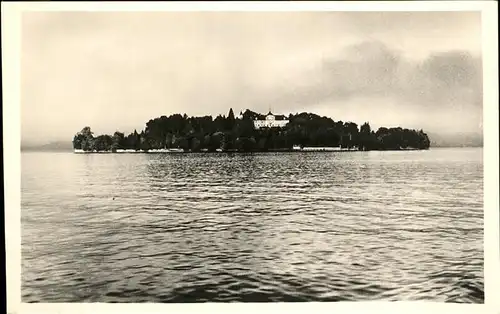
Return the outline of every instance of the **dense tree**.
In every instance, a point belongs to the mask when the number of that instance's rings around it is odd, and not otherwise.
[[[235,118],[234,113],[232,108],[230,108],[227,119],[226,120],[226,130],[230,131],[231,130],[234,128],[235,124]]]
[[[371,129],[371,127],[368,122],[365,122],[360,128],[359,136],[358,141],[360,150],[372,150],[377,148],[379,144],[375,136],[375,134]]]
[[[73,145],[75,149],[82,149],[85,151],[89,151],[93,150],[94,142],[94,137],[90,127],[86,126],[79,132],[75,135],[73,141]]]
[[[93,142],[92,149],[94,151],[109,151],[111,148],[113,143],[113,139],[111,136],[107,135],[98,135]]]
[[[118,149],[123,149],[128,145],[126,145],[124,133],[118,132],[118,131],[114,133],[112,140],[112,150],[115,151]]]
[[[95,138],[89,126],[84,128],[74,136],[73,145],[75,149],[82,149],[86,151],[114,151],[118,149],[146,150],[168,148],[181,148],[187,151],[216,151],[216,149],[246,151],[261,151],[290,149],[295,145],[306,146],[351,147],[357,147],[361,150],[375,150],[428,149],[430,144],[428,136],[421,130],[417,131],[398,127],[394,128],[381,127],[375,133],[367,122],[359,126],[352,122],[335,121],[330,118],[306,112],[288,115],[289,122],[284,128],[260,129],[255,129],[253,120],[258,119],[265,119],[265,115],[248,110],[240,114],[241,117],[236,118],[231,107],[227,117],[219,115],[214,119],[210,116],[194,117],[178,114],[156,118],[148,121],[144,130],[139,133],[135,130],[127,136],[117,131],[112,136],[102,135]]]

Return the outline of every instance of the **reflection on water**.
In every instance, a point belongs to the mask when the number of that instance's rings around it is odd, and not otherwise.
[[[427,300],[453,302],[484,302],[483,269],[482,149],[436,149],[427,151],[330,153],[123,155],[80,155],[61,153],[22,153],[22,302],[173,302],[393,300]]]

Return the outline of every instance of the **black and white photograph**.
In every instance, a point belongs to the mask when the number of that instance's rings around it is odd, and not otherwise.
[[[19,245],[20,303],[252,303],[401,301],[485,305],[485,212],[499,204],[485,205],[486,145],[487,105],[498,119],[498,102],[485,102],[485,41],[482,10],[186,10],[72,10],[68,3],[64,10],[25,10],[19,14],[19,105],[19,179]]]

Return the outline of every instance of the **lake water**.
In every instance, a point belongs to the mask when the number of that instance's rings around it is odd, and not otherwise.
[[[22,153],[22,302],[209,302],[419,300],[451,302],[483,303],[483,150],[478,148],[393,152],[219,154],[122,154]]]

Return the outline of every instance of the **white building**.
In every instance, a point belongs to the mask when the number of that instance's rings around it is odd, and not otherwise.
[[[286,126],[288,123],[290,121],[283,117],[278,117],[274,116],[270,111],[264,120],[254,120],[254,126],[256,129],[265,128],[271,128],[275,127],[280,128]]]

